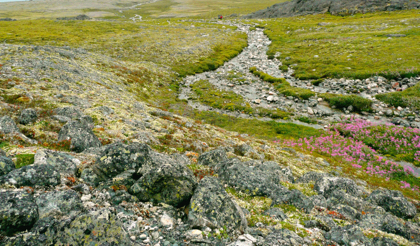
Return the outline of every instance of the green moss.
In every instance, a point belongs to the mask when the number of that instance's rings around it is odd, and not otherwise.
[[[246,119],[238,118],[213,112],[202,112],[196,111],[186,115],[188,116],[225,129],[230,131],[234,131],[240,133],[245,133],[259,138],[273,140],[281,138],[283,139],[290,138],[298,139],[302,137],[319,136],[323,131],[309,127],[298,125],[291,123],[281,123],[273,121],[261,121],[254,119]]]
[[[324,80],[325,79],[322,78],[318,79],[311,81],[312,84],[316,86],[319,86]]]
[[[305,123],[312,124],[317,124],[317,123],[316,119],[313,119],[305,116],[301,116],[296,119],[298,120]]]
[[[365,111],[371,111],[372,109],[372,101],[368,99],[355,95],[342,95],[336,94],[324,93],[319,95],[322,98],[330,104],[330,106],[334,106],[341,109],[347,108],[351,105],[353,106],[354,110],[358,112]]]
[[[419,60],[420,47],[417,45],[420,33],[417,27],[420,22],[418,18],[420,10],[405,10],[407,11],[380,12],[347,16],[333,16],[328,14],[320,15],[311,15],[278,19],[266,21],[265,32],[272,41],[267,55],[271,55],[281,51],[280,60],[286,65],[292,65],[296,77],[302,79],[316,79],[330,77],[367,78],[378,74],[387,78],[410,77],[420,74]],[[386,34],[405,34],[405,37],[387,38]],[[317,25],[321,22],[327,23],[323,25]],[[286,56],[292,59],[285,60]]]
[[[292,87],[284,78],[276,78],[261,71],[260,71],[255,67],[251,67],[250,72],[259,77],[263,80],[270,83],[274,83],[273,84],[278,92],[286,96],[291,96],[306,100],[315,95],[315,93],[310,90],[296,87]]]
[[[15,163],[16,168],[20,168],[24,166],[30,165],[34,163],[34,154],[19,154],[15,156],[17,160],[16,161],[16,165]]]

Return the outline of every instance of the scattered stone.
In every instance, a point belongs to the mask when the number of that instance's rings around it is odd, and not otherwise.
[[[19,120],[18,120],[20,124],[26,125],[32,123],[34,123],[37,119],[37,114],[36,110],[29,108],[22,110],[21,114],[20,115]]]
[[[15,165],[11,159],[5,156],[1,156],[0,154],[0,176],[1,176],[5,175],[14,170],[15,170]]]
[[[76,119],[78,120],[73,120],[64,125],[59,132],[58,141],[71,141],[70,150],[77,152],[81,152],[89,148],[94,147],[98,147],[102,146],[102,145],[98,138],[94,134],[87,123],[80,119]]]

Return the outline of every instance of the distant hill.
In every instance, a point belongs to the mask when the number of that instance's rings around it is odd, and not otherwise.
[[[334,15],[346,15],[358,13],[363,13],[379,11],[390,11],[410,9],[420,9],[420,0],[292,0],[294,1],[285,2],[276,4],[266,9],[255,12],[244,17],[249,19],[256,18],[272,18],[296,16],[304,15],[317,14],[330,13]]]

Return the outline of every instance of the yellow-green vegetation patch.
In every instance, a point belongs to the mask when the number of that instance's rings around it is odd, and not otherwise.
[[[297,183],[281,182],[281,186],[282,185],[290,190],[295,189],[300,191],[307,196],[311,196],[319,194],[313,190],[314,186],[314,183]]]
[[[420,84],[416,84],[416,85],[405,90],[400,92],[394,92],[376,95],[377,99],[386,103],[392,106],[397,107],[401,106],[402,107],[410,107],[410,109],[415,110],[419,110],[420,108]]]
[[[34,154],[18,154],[14,157],[16,157],[16,162],[15,164],[16,168],[20,168],[24,166],[30,165],[34,163]]]
[[[234,131],[240,133],[245,133],[253,136],[259,138],[273,140],[281,138],[283,139],[288,138],[293,138],[298,139],[302,137],[319,136],[322,134],[322,130],[312,128],[291,123],[281,123],[274,121],[262,121],[255,119],[244,119],[214,112],[202,111],[204,112],[195,111],[186,115],[190,117],[225,129],[230,131]]]
[[[250,67],[250,72],[259,77],[263,80],[267,82],[272,83],[277,91],[282,94],[286,96],[291,96],[306,100],[313,96],[316,96],[314,92],[308,89],[300,88],[296,87],[292,87],[289,82],[285,81],[287,80],[283,78],[276,78],[270,75],[258,70],[256,67]]]
[[[373,107],[371,107],[373,102],[369,99],[367,99],[357,95],[345,95],[337,94],[325,93],[318,95],[330,104],[330,105],[340,109],[348,108],[349,106],[353,106],[354,110],[359,112],[364,111],[371,111]]]
[[[214,69],[241,52],[247,44],[246,34],[236,31],[236,27],[226,26],[216,24],[189,22],[177,20],[158,20],[144,21],[139,23],[116,21],[63,21],[33,20],[30,21],[0,22],[0,41],[15,44],[64,46],[80,48],[110,56],[119,60],[136,62],[147,61],[171,68],[182,76]]]
[[[260,116],[267,116],[276,119],[280,118],[283,119],[287,119],[290,114],[286,112],[282,111],[278,109],[268,109],[259,107],[254,109],[241,95],[237,94],[232,91],[224,90],[219,89],[206,80],[201,80],[196,82],[190,86],[194,94],[192,99],[215,108],[232,111],[239,111],[243,113],[250,114],[257,114]]]
[[[309,15],[301,17],[281,18],[262,22],[261,26],[265,28],[265,32],[272,41],[268,54],[273,55],[277,52],[281,52],[280,59],[284,65],[292,66],[295,71],[295,77],[302,79],[315,79],[329,77],[367,78],[376,75],[380,75],[387,78],[408,77],[419,74],[420,56],[419,58],[420,48],[418,42],[420,34],[419,27],[420,23],[419,10],[406,10],[408,11],[380,12],[348,16],[316,15]]]

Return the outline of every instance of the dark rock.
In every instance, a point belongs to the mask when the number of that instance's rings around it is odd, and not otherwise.
[[[335,177],[324,177],[315,182],[314,190],[318,192],[318,194],[322,195],[327,198],[328,198],[331,193],[335,190],[342,190],[351,195],[356,197],[360,197],[364,192],[364,190],[358,186],[356,184],[353,180],[347,178]]]
[[[7,155],[7,154],[4,150],[0,149],[0,156],[2,156],[6,157]]]
[[[174,162],[174,160],[170,158],[162,158],[154,162],[159,163],[158,167],[149,169],[145,172],[142,172],[143,176],[129,189],[130,193],[138,197],[142,201],[151,201],[155,203],[159,203],[162,202],[177,207],[181,207],[188,204],[190,199],[197,184],[195,176],[189,168],[183,165]],[[156,157],[152,159],[157,159]]]
[[[306,173],[301,177],[296,180],[296,183],[304,183],[315,182],[323,178],[324,177],[332,177],[332,175],[328,173],[322,173],[311,171]]]
[[[61,176],[55,169],[52,165],[46,164],[33,164],[31,165],[25,166],[19,169],[16,169],[3,176],[0,177],[0,184],[8,183],[17,187],[26,186],[54,186],[60,184],[60,180]]]
[[[79,120],[73,120],[64,125],[59,132],[58,141],[70,140],[71,144],[70,149],[76,152],[81,152],[91,147],[98,147],[102,146],[102,145],[98,138],[94,134],[87,123],[82,120],[78,119]]]
[[[378,237],[374,237],[376,238],[373,238],[372,242],[372,246],[397,246],[400,245],[391,239],[383,237],[382,238]]]
[[[325,216],[318,215],[317,217],[316,215],[316,220],[320,223],[322,228],[318,227],[319,228],[327,232],[331,230],[333,228],[337,226],[333,219],[329,217]]]
[[[26,125],[30,123],[32,123],[36,121],[38,116],[36,110],[29,108],[22,110],[22,111],[20,115],[19,120],[18,120],[20,124]]]
[[[72,156],[68,154],[60,152],[49,150],[38,150],[35,155],[35,164],[47,164],[51,165],[58,171],[63,175],[69,176],[73,176],[76,175],[77,169],[78,171],[77,165],[80,161],[76,159]]]
[[[200,165],[204,165],[208,166],[213,167],[223,162],[228,160],[226,153],[227,152],[223,149],[214,149],[216,150],[209,151],[204,153],[199,156],[198,160],[198,164]]]
[[[16,19],[8,18],[0,18],[0,21],[18,21]]]
[[[5,134],[7,134],[19,132],[19,129],[14,121],[8,116],[2,116],[4,117],[0,118],[0,132],[2,132]]]
[[[92,168],[84,168],[81,173],[81,174],[80,178],[85,182],[91,185],[95,186],[99,185],[100,182],[104,180],[104,179],[98,176]]]
[[[417,210],[415,206],[410,202],[406,199],[400,191],[382,190],[374,190],[369,196],[366,200],[377,205],[383,207],[387,211],[399,217],[407,219],[412,218],[416,215]]]
[[[319,196],[315,199],[310,197],[309,198],[300,191],[295,189],[293,190],[284,190],[279,193],[272,193],[271,197],[273,201],[272,200],[272,205],[279,204],[289,204],[293,205],[297,208],[299,209],[303,209],[306,213],[309,213],[315,206],[319,206],[320,204],[315,204],[317,203],[321,203],[321,205],[325,205],[325,197],[322,201]]]
[[[227,184],[233,187],[238,190],[254,196],[268,196],[275,191],[283,187],[279,185],[280,181],[279,176],[275,172],[265,171],[261,171],[262,167],[249,166],[241,162],[237,159],[230,159],[216,166],[216,172],[218,173],[219,177],[223,183]],[[282,168],[277,165],[279,173]]]
[[[56,19],[58,20],[89,20],[93,19],[88,16],[83,14],[81,15],[80,15],[73,17],[60,17]]]
[[[15,169],[15,165],[12,160],[5,156],[0,156],[0,176],[6,175],[7,174]]]
[[[367,202],[359,198],[351,196],[352,195],[347,194],[340,190],[334,190],[330,195],[330,196],[327,201],[327,207],[330,209],[334,206],[341,204],[343,205],[347,205],[354,208],[359,211],[365,213],[379,214],[383,214],[386,212],[383,208]]]
[[[360,228],[354,225],[347,225],[349,226],[340,227],[336,227],[331,230],[331,231],[326,233],[325,236],[326,239],[331,240],[341,245],[365,245],[370,243],[369,239],[364,235]]]
[[[327,232],[331,230],[331,228],[327,225],[324,224],[323,221],[317,220],[310,220],[308,221],[304,221],[304,226],[307,228],[317,228]]]
[[[236,230],[244,231],[247,226],[247,221],[241,209],[230,197],[219,182],[217,178],[211,177],[206,177],[201,180],[196,189],[192,198],[191,199],[189,207],[188,220],[192,228],[202,228],[206,227],[215,228],[221,228],[225,227],[230,232]]]
[[[407,238],[408,237],[405,225],[395,218],[395,217],[389,215],[384,218],[383,223],[380,229],[386,232],[391,233],[402,236]]]
[[[127,232],[123,228],[122,222],[119,221],[114,214],[107,209],[104,209],[80,215],[71,222],[68,227],[63,228],[63,230],[58,232],[56,236],[56,244],[59,245],[132,245]]]
[[[83,210],[83,205],[81,200],[79,196],[76,191],[70,190],[66,190],[64,191],[54,191],[43,194],[36,198],[36,202],[38,206],[39,217],[41,218],[46,217],[50,215],[66,215],[72,212],[79,212]]]
[[[104,150],[96,161],[96,163],[93,167],[98,176],[101,180],[105,180],[114,177],[119,174],[128,170],[134,170],[137,172],[146,162],[149,158],[151,152],[152,152],[151,148],[147,145],[143,144],[136,144],[126,145],[120,142],[118,142],[113,144],[107,145]]]
[[[63,116],[67,117],[71,119],[77,119],[82,117],[83,115],[82,111],[77,107],[61,107],[63,108],[58,108],[54,110],[57,115]]]
[[[32,196],[25,191],[18,190],[20,191],[0,191],[0,233],[5,235],[10,236],[17,232],[25,230],[30,229],[38,219],[38,208]]]
[[[334,15],[347,15],[359,13],[364,13],[378,11],[391,11],[407,9],[416,9],[420,8],[420,2],[407,0],[392,1],[372,0],[356,0],[352,1],[338,0],[319,0],[315,1],[305,0],[294,0],[289,2],[280,3],[248,15],[244,16],[244,18],[274,18],[294,16],[330,13]]]
[[[271,208],[264,212],[264,214],[268,215],[273,218],[279,220],[284,220],[288,218],[287,215],[285,215],[283,211],[279,208],[273,207],[275,208]]]
[[[278,245],[287,246],[304,245],[304,240],[300,237],[294,232],[290,231],[287,229],[281,229],[273,232],[266,237],[264,243],[261,245],[268,246]]]

